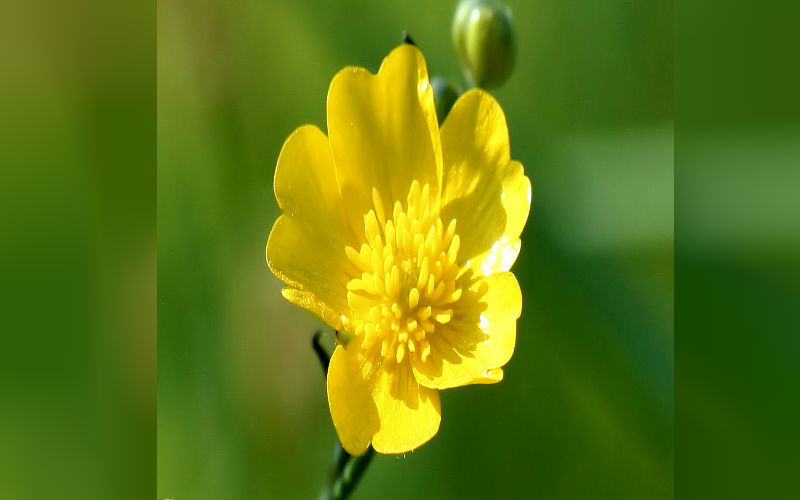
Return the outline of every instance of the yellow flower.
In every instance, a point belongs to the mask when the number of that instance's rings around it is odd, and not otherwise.
[[[343,69],[332,79],[327,98],[328,137],[315,126],[301,126],[285,141],[277,163],[274,188],[282,213],[271,231],[267,247],[267,261],[272,272],[286,284],[282,294],[289,301],[309,311],[343,334],[330,362],[327,380],[328,397],[332,420],[344,448],[352,455],[362,455],[371,444],[380,453],[405,453],[425,443],[437,433],[441,417],[439,390],[463,385],[498,383],[514,348],[522,300],[519,285],[509,270],[520,250],[520,235],[530,210],[531,186],[520,163],[511,160],[505,115],[496,100],[483,90],[472,90],[459,97],[442,126],[438,125],[424,57],[416,47],[404,44],[388,54],[376,76],[357,66]]]

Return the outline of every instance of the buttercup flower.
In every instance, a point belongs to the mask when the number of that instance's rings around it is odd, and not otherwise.
[[[362,455],[371,444],[379,453],[404,453],[422,445],[435,435],[441,422],[439,390],[470,384],[498,383],[514,349],[522,299],[519,284],[509,270],[520,250],[520,235],[530,210],[531,186],[519,162],[511,160],[507,127],[503,111],[493,97],[477,88],[462,95],[439,128],[425,61],[418,48],[404,44],[388,54],[376,76],[357,66],[343,69],[332,79],[327,98],[328,137],[315,126],[301,126],[287,138],[278,160],[273,187],[282,213],[272,229],[267,246],[267,261],[272,272],[286,284],[281,294],[289,301],[309,311],[340,332],[327,375],[328,400],[333,422],[343,446],[351,455]]]

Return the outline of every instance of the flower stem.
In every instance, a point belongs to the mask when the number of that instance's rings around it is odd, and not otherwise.
[[[346,452],[337,439],[334,449],[326,482],[320,494],[320,500],[345,500],[352,493],[374,456],[374,449],[370,446],[362,456],[353,456]],[[314,333],[312,340],[312,347],[319,360],[323,370],[326,376],[331,356],[323,346],[321,342],[323,333],[321,329]]]
[[[322,368],[324,375],[327,375],[328,367],[330,360],[331,356],[321,344],[322,334],[323,336],[323,330],[317,330],[314,334],[312,338],[312,347],[314,351],[317,356]]]
[[[374,451],[372,447],[369,447],[365,454],[356,457],[348,454],[342,447],[338,440],[335,446],[327,481],[320,495],[320,500],[342,500],[347,499],[352,492],[374,456]]]

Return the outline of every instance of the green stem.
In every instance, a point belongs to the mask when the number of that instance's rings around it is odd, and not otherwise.
[[[312,338],[312,347],[314,351],[317,356],[322,368],[324,375],[327,375],[328,367],[330,362],[331,354],[329,354],[321,344],[321,339],[323,334],[323,330],[317,330],[314,334]]]
[[[371,445],[362,456],[353,456],[346,452],[337,439],[334,450],[326,482],[320,494],[320,500],[346,500],[354,490],[375,454]],[[323,371],[326,375],[331,356],[321,344],[322,331],[318,330],[312,337],[312,346],[323,368]]]
[[[342,447],[338,440],[335,446],[327,481],[320,495],[320,500],[344,500],[348,498],[355,488],[375,454],[373,448],[369,447],[365,454],[356,457],[348,454]]]

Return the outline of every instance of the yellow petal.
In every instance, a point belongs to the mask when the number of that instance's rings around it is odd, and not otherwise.
[[[412,451],[428,441],[438,432],[441,419],[441,410],[439,392],[419,385],[408,365],[401,365],[401,368],[390,371],[377,370],[373,382],[373,396],[379,415],[380,427],[372,440],[373,448],[380,453],[389,454],[398,454]]]
[[[404,44],[391,52],[384,60],[376,76],[362,68],[350,67],[340,71],[333,79],[328,92],[327,111],[328,128],[342,199],[347,200],[348,218],[355,234],[363,238],[363,217],[373,206],[372,188],[376,188],[382,199],[385,213],[391,213],[395,201],[405,202],[412,180],[418,180],[421,186],[429,184],[433,196],[439,195],[441,179],[441,149],[432,91],[424,58],[415,46]]]
[[[357,355],[357,346],[351,342],[349,351],[341,346],[337,346],[330,361],[327,378],[327,388],[329,405],[334,425],[343,447],[350,454],[356,456],[363,454],[368,448],[371,440],[380,425],[377,409],[371,393],[371,387],[362,375],[362,368]]]
[[[494,241],[488,251],[471,258],[470,266],[480,275],[488,276],[497,272],[509,271],[520,252],[521,244],[520,235],[529,215],[531,203],[532,192],[530,180],[524,175],[522,164],[516,161],[511,161],[501,175],[503,190],[501,200],[507,217],[505,230],[500,238]]]
[[[433,335],[447,335],[447,343],[443,344],[432,339],[432,344],[440,347],[424,363],[418,360],[414,364],[414,372],[417,379],[422,385],[435,389],[443,389],[478,383],[496,383],[503,379],[502,366],[506,364],[513,354],[516,337],[516,321],[521,312],[522,298],[518,282],[511,272],[500,272],[484,278],[473,285],[472,294],[485,308],[479,307],[466,296],[458,305],[471,308],[476,312],[462,311],[460,317],[472,317],[473,323],[464,331],[459,332],[443,329]],[[475,292],[481,288],[488,286],[486,293],[479,300]],[[461,339],[455,336],[460,333]]]
[[[347,259],[344,251],[349,233],[346,224],[328,140],[320,130],[311,126],[304,126],[297,129],[285,142],[278,160],[275,176],[275,195],[283,213],[273,226],[267,246],[267,261],[272,272],[288,286],[283,295],[289,300],[313,313],[334,328],[341,329],[341,313],[347,311],[346,292],[347,272],[351,272],[353,266]]]
[[[442,193],[443,210],[442,217],[445,221],[455,218],[462,238],[462,247],[458,258],[461,263],[468,262],[476,272],[484,275],[509,270],[519,251],[519,236],[527,218],[530,205],[530,182],[524,175],[520,162],[511,162],[507,126],[503,110],[491,95],[479,89],[474,89],[462,95],[451,110],[441,128],[441,137],[444,163]],[[487,259],[493,260],[485,265]]]
[[[518,238],[524,227],[529,215],[532,199],[532,189],[530,179],[524,175],[523,165],[517,161],[511,161],[501,175],[502,179],[503,189],[502,202],[507,215],[507,221],[504,235],[510,239]]]
[[[327,380],[329,404],[335,427],[343,446],[350,454],[361,455],[371,442],[377,452],[387,454],[398,454],[414,450],[432,438],[438,430],[441,418],[440,399],[437,391],[420,386],[406,363],[399,370],[396,364],[388,371],[374,364],[374,360],[365,356],[357,340],[353,340],[345,347],[337,346],[330,363]]]

